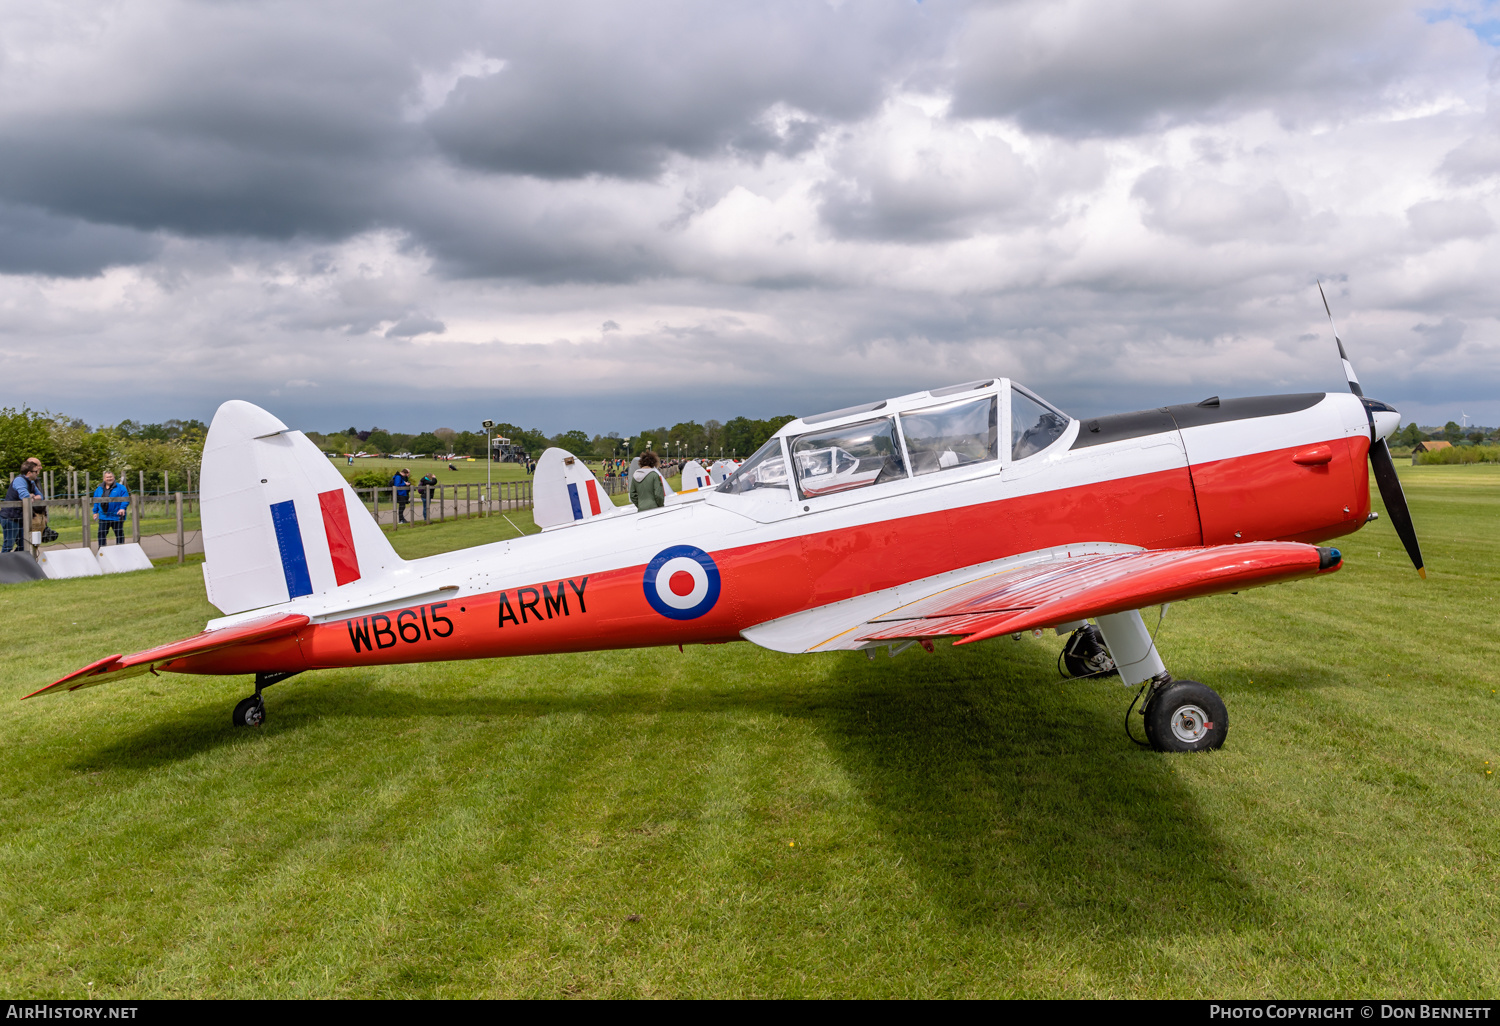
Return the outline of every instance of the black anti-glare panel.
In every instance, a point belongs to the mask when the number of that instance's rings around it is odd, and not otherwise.
[[[1302,393],[1292,394],[1222,399],[1216,406],[1204,406],[1197,404],[1183,404],[1166,407],[1179,427],[1183,429],[1231,421],[1294,413],[1308,409],[1322,401],[1328,393]]]
[[[1216,405],[1186,404],[1088,419],[1083,421],[1077,438],[1071,448],[1075,449],[1198,426],[1300,412],[1310,408],[1324,399],[1327,393],[1302,393],[1282,395],[1221,399]]]
[[[1075,449],[1149,435],[1176,431],[1178,426],[1166,409],[1159,408],[1150,410],[1104,416],[1083,420],[1077,437],[1071,448]]]

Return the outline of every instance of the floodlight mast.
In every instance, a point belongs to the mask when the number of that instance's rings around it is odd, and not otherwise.
[[[484,420],[482,424],[486,434],[486,490],[481,509],[487,514],[490,493],[492,488],[491,479],[492,448],[490,440],[490,431],[494,425],[493,420]]]

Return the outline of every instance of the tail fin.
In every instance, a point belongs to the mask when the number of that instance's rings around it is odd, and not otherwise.
[[[545,450],[536,463],[533,478],[533,515],[535,523],[543,529],[571,524],[631,511],[634,507],[619,507],[614,504],[584,462],[563,449],[552,447]]]
[[[328,594],[341,587],[384,575],[402,563],[375,522],[368,518],[360,500],[329,461],[300,431],[293,431],[268,412],[247,402],[235,400],[224,403],[216,412],[205,443],[201,475],[203,536],[205,553],[204,577],[209,601],[227,615],[278,604],[303,596]]]
[[[727,480],[738,468],[738,462],[732,459],[725,458],[717,461],[710,467],[709,472],[714,485],[720,484]]]
[[[690,460],[682,466],[681,475],[681,486],[683,493],[711,487],[710,473],[696,460]]]

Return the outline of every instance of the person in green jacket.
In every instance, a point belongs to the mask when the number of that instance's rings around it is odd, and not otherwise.
[[[664,481],[657,467],[658,460],[654,452],[649,450],[641,455],[638,469],[631,474],[628,487],[629,498],[639,512],[663,507],[665,494]]]

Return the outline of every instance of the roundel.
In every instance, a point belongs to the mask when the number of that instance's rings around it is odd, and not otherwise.
[[[645,597],[655,611],[668,618],[681,620],[696,619],[713,609],[719,596],[721,583],[718,569],[711,556],[704,550],[688,545],[677,545],[662,550],[646,566],[643,583]]]

